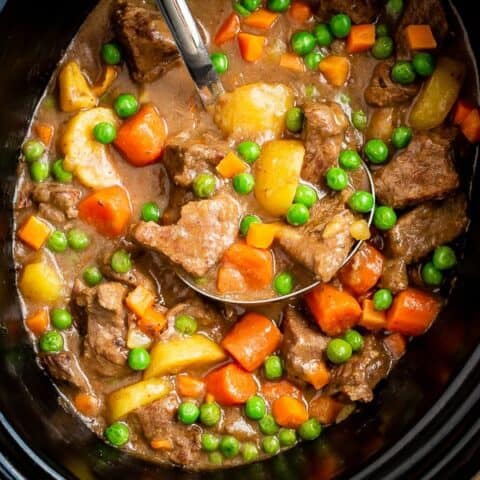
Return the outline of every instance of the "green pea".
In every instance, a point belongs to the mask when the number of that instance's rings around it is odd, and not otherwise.
[[[385,163],[388,159],[389,151],[387,146],[383,140],[377,139],[372,139],[367,142],[364,150],[366,155],[370,162],[376,164],[380,164]]]
[[[196,422],[200,415],[200,411],[198,407],[195,403],[191,402],[182,402],[178,409],[177,416],[180,422],[186,425],[190,425]]]
[[[62,159],[58,159],[53,163],[52,168],[52,174],[56,181],[60,182],[61,183],[71,183],[73,179],[73,174],[70,172],[65,170],[63,166],[63,161]]]
[[[209,453],[209,462],[213,465],[222,465],[223,463],[223,457],[221,453],[216,451]]]
[[[103,276],[101,272],[98,267],[92,266],[87,268],[86,268],[83,273],[83,278],[85,282],[88,286],[93,287],[97,285],[103,280]]]
[[[411,128],[405,126],[401,126],[394,129],[391,140],[393,145],[397,149],[402,149],[407,147],[411,141],[413,136],[413,133]]]
[[[76,228],[72,228],[74,229],[69,230],[67,234],[67,238],[68,244],[73,250],[78,251],[82,251],[86,249],[90,244],[90,240],[87,234],[81,230]]]
[[[393,297],[392,293],[389,289],[383,288],[385,289],[380,289],[376,291],[373,297],[373,302],[375,310],[379,311],[383,311],[389,309],[393,301]]]
[[[30,175],[33,181],[37,183],[44,182],[48,178],[49,174],[49,166],[47,162],[40,160],[38,160],[31,163],[29,169]]]
[[[258,9],[261,5],[261,0],[242,0],[242,3],[245,8],[251,12],[252,12]]]
[[[200,422],[207,427],[211,427],[218,424],[221,419],[221,410],[218,404],[214,403],[204,403],[200,408]]]
[[[357,151],[353,150],[343,150],[340,154],[338,159],[340,167],[345,170],[351,171],[356,170],[361,167],[362,161],[360,156]]]
[[[367,116],[363,110],[352,111],[352,118],[351,118],[353,126],[357,129],[361,131],[365,130],[366,129],[368,124],[368,120]]]
[[[248,418],[252,420],[261,420],[265,416],[266,412],[266,405],[264,400],[260,397],[255,395],[255,396],[249,398],[245,405],[245,413]]]
[[[316,71],[318,68],[321,61],[324,57],[323,53],[313,51],[304,56],[304,62],[306,66],[309,70]]]
[[[189,315],[183,314],[177,316],[175,320],[175,329],[179,332],[185,335],[192,335],[196,332],[198,327],[196,319]]]
[[[323,429],[317,419],[311,418],[305,422],[299,427],[298,432],[302,439],[312,441],[319,437]]]
[[[380,206],[375,209],[374,217],[373,221],[376,228],[383,231],[387,231],[393,228],[397,221],[397,216],[395,211],[393,208],[386,206]]]
[[[397,83],[404,85],[412,84],[416,78],[416,74],[414,70],[413,66],[410,62],[406,61],[398,61],[392,68],[391,76],[393,80]]]
[[[238,440],[234,437],[230,435],[225,435],[227,436],[223,436],[220,442],[219,447],[220,452],[227,458],[232,458],[239,454],[240,448],[240,444]]]
[[[311,208],[317,201],[318,197],[317,193],[315,189],[307,185],[300,184],[297,188],[294,199],[294,203],[304,204],[307,208]]]
[[[435,249],[433,256],[432,262],[436,269],[441,270],[447,270],[453,268],[457,264],[457,260],[455,252],[451,247],[447,246],[440,246]]]
[[[246,237],[249,229],[252,224],[259,224],[263,222],[261,220],[258,216],[254,215],[245,215],[247,216],[243,217],[241,221],[239,231],[240,229],[240,235],[244,237]]]
[[[67,237],[64,232],[57,230],[52,233],[49,238],[47,244],[48,248],[52,251],[57,253],[61,253],[65,251],[68,246],[68,242]]]
[[[379,59],[386,59],[392,56],[394,49],[394,43],[392,38],[388,36],[384,36],[377,38],[373,46],[371,51],[374,58]]]
[[[386,6],[387,13],[391,15],[398,16],[402,12],[404,7],[404,3],[403,0],[388,0]]]
[[[265,377],[269,380],[276,380],[280,379],[283,375],[283,369],[282,362],[281,358],[277,355],[272,355],[267,357],[264,363],[264,373]]]
[[[267,0],[267,5],[268,9],[274,12],[276,12],[283,13],[283,12],[287,11],[290,6],[291,0]]]
[[[286,116],[286,126],[289,131],[293,133],[299,133],[303,129],[304,117],[304,113],[302,109],[298,107],[293,107],[287,111]]]
[[[249,16],[251,13],[250,11],[243,6],[240,2],[236,1],[234,1],[233,6],[233,8],[240,16],[245,17]]]
[[[237,146],[237,151],[243,160],[252,165],[259,157],[261,153],[261,148],[256,142],[250,141],[244,141]]]
[[[422,52],[415,54],[412,60],[413,70],[414,68],[415,73],[422,77],[428,77],[432,75],[435,69],[436,63],[435,58],[429,53]]]
[[[352,329],[350,329],[345,332],[343,338],[346,342],[350,344],[351,347],[353,352],[355,352],[359,351],[363,348],[364,344],[364,340],[362,335],[357,331]]]
[[[73,322],[72,317],[69,311],[65,309],[58,308],[54,308],[50,313],[50,317],[52,325],[57,329],[62,330],[69,329],[72,325]]]
[[[305,205],[297,203],[293,203],[289,208],[287,212],[286,218],[288,223],[294,226],[300,226],[306,224],[309,220],[310,217],[308,208]]]
[[[105,144],[110,144],[116,139],[117,133],[115,125],[109,122],[103,122],[96,124],[93,130],[93,134],[95,139],[100,143]]]
[[[262,443],[262,447],[265,453],[269,455],[273,455],[277,454],[280,450],[280,444],[279,439],[275,436],[268,436],[263,438]]]
[[[274,435],[279,431],[279,427],[274,418],[271,414],[266,414],[259,422],[259,427],[261,432],[265,435]]]
[[[293,277],[290,273],[286,272],[281,272],[275,276],[273,283],[273,287],[275,291],[278,295],[286,295],[290,294],[293,290],[294,286],[294,281]]]
[[[42,352],[47,353],[58,353],[62,351],[64,347],[64,340],[61,334],[54,330],[52,330],[43,334],[40,338],[39,343],[39,347]]]
[[[121,118],[127,118],[132,116],[137,113],[139,109],[139,105],[138,101],[134,95],[130,94],[120,94],[114,102],[114,108],[117,114]]]
[[[161,215],[159,206],[154,202],[148,202],[144,204],[143,205],[141,211],[141,219],[146,222],[158,222],[160,218],[160,214]]]
[[[131,369],[137,371],[142,371],[148,368],[150,364],[150,356],[148,351],[144,348],[135,348],[129,351],[128,358],[128,364]]]
[[[281,428],[278,434],[279,441],[281,445],[286,447],[293,446],[297,442],[297,438],[296,431],[293,429],[285,428]]]
[[[233,187],[236,192],[241,195],[248,195],[254,189],[255,183],[254,176],[250,173],[244,172],[234,176],[232,182]]]
[[[220,440],[220,438],[216,435],[209,433],[203,433],[201,437],[201,442],[202,450],[206,451],[207,452],[212,452],[217,450],[219,446]]]
[[[331,17],[330,26],[331,31],[335,37],[340,38],[344,38],[348,36],[351,30],[351,20],[349,16],[345,14],[338,14]]]
[[[340,191],[345,189],[348,185],[348,176],[346,172],[342,168],[336,167],[332,167],[327,170],[326,176],[326,182],[329,188],[335,191]]]
[[[105,431],[105,436],[108,442],[112,445],[116,447],[120,447],[126,444],[129,440],[129,429],[127,425],[121,422],[115,422],[108,427]]]
[[[129,253],[124,250],[118,250],[112,255],[110,263],[111,267],[115,272],[120,274],[124,274],[130,271],[132,267],[132,263],[131,258]]]
[[[428,262],[422,267],[421,274],[423,280],[427,285],[434,286],[438,286],[442,284],[443,278],[443,272],[437,269],[432,262]]]
[[[229,67],[229,61],[228,57],[225,53],[221,52],[216,52],[210,55],[210,57],[215,70],[219,75],[226,73]]]
[[[324,23],[322,23],[315,26],[313,32],[315,36],[317,43],[320,47],[329,47],[333,41],[333,36],[331,31],[328,25]]]
[[[118,65],[122,61],[122,57],[121,52],[119,46],[115,43],[107,43],[102,46],[101,53],[102,58],[105,63],[109,65]]]
[[[243,445],[242,450],[242,456],[244,461],[247,462],[252,462],[258,459],[259,454],[257,446],[254,443],[248,442]]]
[[[30,140],[24,144],[22,148],[22,151],[26,161],[29,162],[33,162],[39,160],[43,155],[45,151],[45,147],[40,141],[34,140]]]
[[[374,206],[374,198],[370,192],[362,191],[357,191],[349,198],[348,203],[352,210],[359,213],[369,213]]]
[[[387,25],[385,24],[377,24],[376,27],[376,37],[381,37],[388,36],[389,34],[389,29]]]
[[[199,198],[208,198],[212,196],[215,192],[216,188],[216,179],[214,175],[207,173],[200,173],[195,179],[193,183],[193,191],[195,195]]]
[[[327,357],[332,363],[337,364],[345,363],[351,358],[352,354],[352,348],[350,344],[344,340],[339,338],[329,340],[327,347]]]

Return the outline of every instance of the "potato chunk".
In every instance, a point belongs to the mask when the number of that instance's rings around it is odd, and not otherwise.
[[[79,66],[76,62],[72,61],[66,64],[61,70],[59,76],[60,108],[65,112],[74,112],[83,109],[91,108],[95,107],[97,103],[97,99],[90,87]]]
[[[58,272],[43,261],[42,262],[32,263],[26,265],[20,277],[19,286],[21,293],[27,298],[35,302],[50,304],[54,304],[64,293],[64,282]]]

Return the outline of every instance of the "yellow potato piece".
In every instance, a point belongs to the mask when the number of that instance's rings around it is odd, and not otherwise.
[[[26,265],[20,277],[19,287],[22,294],[27,298],[33,301],[48,304],[53,304],[64,294],[64,284],[63,280],[56,270],[43,262],[38,262]]]
[[[292,140],[278,140],[266,143],[263,147],[261,155],[255,164],[255,176],[256,180],[255,189],[255,196],[260,205],[267,210],[270,214],[278,216],[285,215],[294,198],[300,178],[305,152],[305,148],[301,142]]]
[[[80,112],[68,122],[62,141],[62,148],[65,156],[63,164],[65,169],[73,173],[83,185],[92,188],[103,188],[122,183],[121,180],[111,161],[109,153],[108,146],[96,141],[93,135],[93,129],[98,123],[107,122],[117,125],[117,120],[113,111],[109,109],[100,107]]]
[[[60,108],[65,112],[74,112],[82,109],[86,109],[95,107],[97,103],[97,99],[90,87],[79,66],[76,62],[72,61],[66,64],[61,70],[59,76]]]
[[[156,344],[150,352],[151,362],[144,375],[144,379],[178,373],[190,367],[201,367],[214,364],[226,360],[226,355],[223,349],[216,343],[202,335],[197,334],[186,338],[172,340],[165,342]]]
[[[239,139],[271,140],[281,136],[285,128],[285,115],[288,109],[292,108],[294,104],[294,95],[290,87],[280,84],[255,83],[239,87],[230,93],[226,93],[220,97],[215,108],[214,119],[218,127],[227,135],[231,135]]]
[[[120,389],[110,394],[107,399],[107,409],[109,420],[112,422],[116,421],[136,409],[151,403],[167,395],[171,390],[171,385],[165,378],[154,378],[139,382]]]

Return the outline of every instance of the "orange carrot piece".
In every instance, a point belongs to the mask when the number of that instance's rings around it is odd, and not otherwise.
[[[430,25],[410,25],[405,28],[405,34],[409,48],[412,50],[425,50],[434,49],[438,46],[434,36]]]
[[[165,328],[167,324],[167,320],[164,313],[151,306],[145,310],[139,319],[137,325],[140,330],[147,335],[153,338],[157,338],[162,332]]]
[[[319,65],[319,69],[329,83],[333,86],[339,87],[343,86],[349,77],[350,71],[350,63],[347,57],[331,55],[322,60]]]
[[[459,99],[454,108],[452,117],[454,125],[461,125],[467,117],[475,108],[473,104],[467,100],[463,99]]]
[[[286,380],[282,380],[278,382],[266,382],[262,384],[261,391],[262,395],[269,404],[272,405],[274,401],[275,401],[284,396],[288,396],[300,400],[302,399],[302,395],[299,389],[293,384]]]
[[[253,247],[262,249],[266,249],[270,248],[278,232],[281,227],[279,224],[267,224],[255,223],[250,225],[247,235],[246,240],[247,245]]]
[[[441,303],[437,298],[432,295],[413,288],[409,288],[395,296],[392,306],[387,313],[387,323],[386,328],[391,331],[403,334],[409,336],[415,336],[423,334],[431,325],[437,316],[441,307]]]
[[[131,219],[132,211],[130,200],[127,193],[122,187],[116,186],[112,186],[97,191],[88,196],[81,201],[78,206],[79,214],[80,219],[92,226],[100,233],[105,236],[112,238],[122,235],[126,230]]]
[[[165,120],[161,117],[153,105],[147,104],[141,108],[139,112],[132,117],[125,121],[118,131],[117,137],[114,143],[129,163],[135,166],[140,167],[152,164],[159,160],[163,152],[165,146],[167,134],[167,129]]]
[[[267,30],[271,28],[279,16],[279,14],[271,12],[268,10],[262,8],[257,10],[249,15],[243,20],[243,24],[253,28]]]
[[[127,295],[125,302],[128,308],[134,313],[140,317],[142,317],[149,308],[153,305],[155,301],[155,297],[154,293],[149,290],[141,285],[139,285],[132,291]]]
[[[330,381],[330,374],[324,362],[320,360],[309,362],[305,372],[305,377],[308,382],[313,385],[316,390],[320,389],[327,385]]]
[[[238,42],[241,55],[244,60],[251,63],[255,62],[261,58],[263,53],[263,49],[266,41],[266,37],[242,32],[238,34]]]
[[[36,336],[40,336],[45,333],[49,325],[49,315],[47,309],[42,310],[38,311],[31,315],[26,319],[26,325],[29,330]]]
[[[323,332],[331,336],[335,336],[354,326],[361,318],[362,310],[356,299],[348,293],[340,290],[328,284],[321,284],[304,297],[306,302],[317,323]]]
[[[217,32],[214,38],[214,43],[219,46],[235,38],[235,36],[239,33],[240,29],[240,21],[238,15],[233,12],[225,21]]]
[[[178,394],[182,397],[188,398],[201,399],[205,396],[205,384],[203,380],[193,377],[189,375],[178,375],[176,378],[176,385]]]
[[[232,363],[211,372],[205,378],[206,389],[207,393],[211,394],[219,404],[227,406],[240,405],[244,403],[257,392],[257,386],[251,373],[247,372],[237,365]]]
[[[358,53],[367,51],[371,49],[375,43],[375,39],[376,35],[375,30],[375,24],[362,24],[360,25],[353,25],[347,39],[346,46],[346,51],[349,53]]]
[[[74,399],[74,404],[77,410],[82,414],[86,416],[91,417],[95,416],[98,412],[99,407],[98,400],[92,395],[85,393],[78,393]]]
[[[272,409],[272,414],[279,426],[290,428],[297,428],[307,421],[309,417],[308,412],[303,402],[290,396],[283,396],[273,402]]]
[[[39,250],[43,245],[49,236],[52,230],[51,230],[50,226],[43,221],[35,215],[31,215],[21,227],[18,231],[18,237],[26,244],[35,250]]]
[[[150,443],[151,448],[155,450],[172,450],[173,448],[173,444],[171,440],[167,439],[152,439]]]
[[[41,122],[37,122],[34,126],[34,130],[36,135],[43,144],[47,147],[49,146],[53,138],[55,129],[51,124]]]
[[[302,24],[306,23],[311,19],[313,15],[311,7],[305,3],[300,1],[293,1],[288,12],[289,17],[297,23]]]
[[[375,330],[384,329],[386,326],[386,311],[379,311],[375,310],[373,301],[370,299],[366,299],[363,301],[363,305],[362,316],[359,325],[369,330]]]
[[[463,134],[467,139],[472,144],[480,142],[480,113],[478,109],[473,109],[467,116],[464,120],[461,125],[461,130]]]
[[[262,315],[252,312],[244,315],[227,334],[220,345],[247,371],[253,371],[263,364],[266,357],[275,351],[279,347],[282,337],[281,333],[277,326],[268,318]]]
[[[305,66],[304,62],[301,57],[293,53],[288,52],[281,55],[279,65],[284,68],[297,72],[305,72]]]
[[[217,166],[216,169],[224,178],[232,178],[236,175],[245,172],[248,168],[246,163],[241,160],[233,151],[230,151],[225,158],[223,158]]]
[[[246,284],[245,280],[241,272],[235,267],[229,264],[222,264],[219,268],[217,273],[217,277],[216,286],[218,291],[223,294],[228,293],[240,293],[245,292],[248,288]]]
[[[384,343],[391,354],[393,358],[397,360],[403,356],[406,350],[407,342],[405,338],[402,334],[398,333],[393,333],[384,338]]]
[[[207,393],[205,397],[205,403],[213,403],[215,402],[215,398],[211,393]]]
[[[330,396],[319,396],[311,401],[309,405],[309,412],[310,416],[317,419],[321,424],[325,425],[329,425],[334,423],[339,413],[343,409],[344,405],[336,400]]]
[[[355,295],[363,295],[376,285],[382,275],[384,263],[384,256],[376,249],[369,244],[365,243],[360,250],[340,271],[338,276],[342,284]]]

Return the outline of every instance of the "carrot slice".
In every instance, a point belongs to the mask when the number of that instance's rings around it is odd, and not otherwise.
[[[255,394],[257,390],[257,386],[252,375],[244,370],[236,364],[229,364],[208,374],[205,378],[206,389],[207,393],[211,394],[219,404],[227,406],[240,405],[246,402],[249,398]]]
[[[247,234],[246,241],[247,245],[257,248],[264,249],[270,248],[278,232],[281,227],[279,224],[265,224],[255,223],[250,226]]]
[[[310,416],[316,418],[320,423],[324,425],[328,425],[334,423],[338,415],[344,406],[343,404],[334,399],[330,396],[319,396],[311,401],[309,405],[309,412]]]
[[[244,60],[251,63],[255,62],[261,58],[263,53],[263,49],[266,41],[266,37],[242,32],[238,34],[238,41],[241,55]]]
[[[173,444],[171,440],[167,439],[153,439],[150,443],[151,448],[155,450],[172,450],[173,448]]]
[[[37,336],[41,336],[44,332],[45,333],[49,325],[49,315],[47,310],[43,309],[29,316],[26,320],[26,325],[29,330]]]
[[[398,359],[402,357],[406,351],[407,343],[406,339],[402,334],[398,333],[393,333],[384,338],[384,343],[390,352],[394,359]]]
[[[272,414],[278,424],[283,427],[292,428],[296,428],[302,425],[309,417],[308,412],[303,402],[295,398],[288,396],[283,396],[273,402],[272,409]]]
[[[341,56],[337,56],[331,55],[324,59],[320,62],[319,67],[320,72],[324,75],[325,79],[332,85],[338,87],[343,86],[348,79],[350,71],[350,63],[348,58]]]
[[[41,122],[37,122],[34,126],[35,133],[41,142],[47,147],[49,146],[53,138],[55,129],[54,129],[53,125],[46,123]]]
[[[330,374],[324,362],[319,360],[315,362],[309,362],[308,367],[305,372],[305,377],[308,382],[313,385],[316,390],[320,389],[327,385],[330,381]]]
[[[362,313],[362,309],[355,298],[346,292],[327,284],[321,284],[304,297],[306,302],[317,323],[323,332],[329,335],[334,336],[338,335],[355,325],[360,319]]]
[[[18,231],[18,236],[22,241],[35,250],[39,250],[43,245],[49,236],[52,230],[49,225],[36,216],[32,214],[21,227]]]
[[[261,365],[267,356],[277,350],[282,338],[282,334],[276,325],[268,318],[262,315],[251,312],[243,316],[227,334],[220,345],[237,360],[240,365],[248,371],[253,371]]]
[[[214,43],[219,46],[235,38],[240,30],[240,21],[238,15],[233,12],[225,21],[217,32],[214,38]]]
[[[81,201],[78,206],[79,214],[80,219],[92,226],[100,233],[105,236],[112,238],[122,235],[126,230],[131,218],[132,210],[128,195],[124,189],[118,186],[111,186],[97,191],[88,196]]]
[[[267,30],[271,28],[279,16],[279,14],[271,12],[267,10],[262,8],[257,10],[248,16],[243,20],[243,24],[253,28]]]
[[[391,331],[403,334],[409,336],[415,336],[423,334],[431,325],[439,313],[441,306],[441,302],[435,297],[429,294],[413,288],[409,288],[395,296],[392,306],[387,313],[387,323],[386,328]]]
[[[412,50],[425,50],[434,49],[438,46],[434,36],[430,25],[410,25],[405,28],[405,34],[409,48]]]
[[[262,395],[269,404],[272,405],[274,401],[284,396],[288,396],[301,400],[302,396],[301,391],[294,385],[290,382],[286,380],[282,380],[278,382],[267,382],[263,383],[261,391]]]
[[[228,264],[224,264],[219,267],[217,274],[217,279],[216,286],[218,291],[223,294],[228,293],[240,293],[245,292],[248,288],[246,284],[245,280],[241,272],[235,267]]]
[[[313,15],[311,7],[305,3],[300,1],[293,1],[288,12],[289,17],[297,23],[302,24],[307,22],[311,19]]]
[[[305,72],[305,66],[304,62],[301,57],[295,54],[287,52],[281,55],[279,65],[284,68],[294,71],[299,72]]]
[[[363,302],[363,306],[362,315],[359,325],[367,329],[371,330],[375,330],[384,329],[386,326],[386,311],[379,311],[375,310],[373,301],[369,299],[365,299]]]
[[[375,39],[376,35],[375,30],[375,24],[362,24],[352,26],[351,30],[348,36],[346,46],[346,51],[349,53],[358,53],[367,51],[371,49],[375,43]]]
[[[182,397],[192,398],[196,399],[200,399],[204,397],[205,393],[205,384],[203,380],[193,377],[189,375],[178,375],[176,378],[176,385],[178,394]]]
[[[92,395],[85,393],[78,393],[74,399],[74,404],[77,410],[82,414],[86,416],[91,417],[95,416],[98,412],[99,405],[97,399]]]
[[[234,152],[229,152],[225,158],[223,158],[217,166],[216,169],[224,178],[232,178],[236,175],[245,172],[248,168],[246,163],[241,160]]]
[[[138,321],[137,325],[140,330],[147,335],[153,338],[155,338],[159,336],[165,328],[167,324],[167,319],[163,312],[158,310],[152,306],[151,306],[145,310]]]
[[[142,317],[149,308],[154,304],[155,300],[155,295],[149,290],[141,285],[139,285],[132,291],[127,295],[125,302],[127,306],[132,312],[141,317]]]
[[[467,117],[475,108],[473,104],[467,100],[463,99],[459,99],[456,104],[453,111],[452,120],[455,125],[461,125]]]
[[[480,142],[480,113],[478,109],[473,109],[467,116],[464,120],[461,125],[461,129],[463,134],[467,139],[472,144]]]

